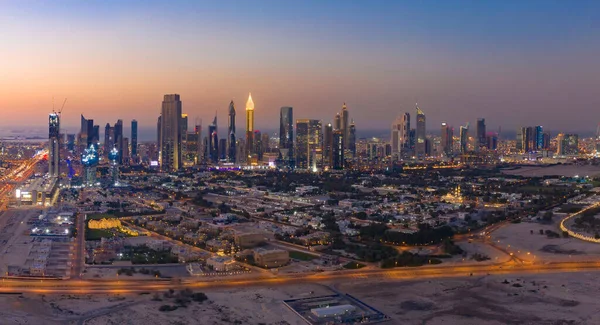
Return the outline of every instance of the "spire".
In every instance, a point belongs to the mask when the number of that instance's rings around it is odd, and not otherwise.
[[[416,107],[417,115],[425,115],[423,111],[419,108],[418,103],[416,103]]]
[[[217,124],[217,112],[215,112],[215,116],[213,121],[213,125],[216,126]]]
[[[249,93],[249,95],[246,105],[246,110],[254,110],[254,103],[251,96],[251,93]]]
[[[347,108],[346,104],[344,101],[342,108],[344,110],[348,109]]]
[[[229,108],[229,115],[235,115],[235,109],[233,99],[230,103]]]

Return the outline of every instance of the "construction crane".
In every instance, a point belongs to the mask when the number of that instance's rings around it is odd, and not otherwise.
[[[61,115],[67,100],[67,98],[65,98],[61,107],[59,111],[57,112],[56,112],[54,104],[54,96],[53,98],[53,113],[57,114],[60,118]]]

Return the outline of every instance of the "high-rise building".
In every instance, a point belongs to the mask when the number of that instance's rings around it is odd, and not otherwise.
[[[341,130],[342,125],[340,113],[337,113],[334,119],[334,130]]]
[[[322,143],[323,139],[322,134],[322,126],[320,120],[308,119],[298,119],[296,122],[296,168],[314,170],[320,167],[320,161],[322,161],[321,152]]]
[[[469,142],[468,131],[469,126],[468,124],[465,126],[461,126],[460,129],[460,153],[463,154],[468,152],[468,140]]]
[[[67,134],[67,150],[72,153],[74,152],[75,148],[76,139],[76,135],[74,134]]]
[[[323,137],[323,147],[322,151],[323,155],[323,165],[328,167],[332,167],[332,162],[333,158],[332,156],[333,150],[332,145],[333,147],[333,127],[331,123],[329,123],[324,126]]]
[[[258,161],[262,161],[263,157],[263,153],[262,149],[263,149],[262,139],[262,135],[260,131],[261,130],[255,130],[254,133],[253,137],[254,143],[254,147],[253,151],[254,153],[257,157]]]
[[[392,124],[391,129],[391,136],[390,140],[391,150],[392,157],[393,155],[395,159],[398,158],[401,151],[402,146],[401,145],[401,134],[402,124],[403,120],[399,117],[397,117]]]
[[[342,110],[340,114],[341,120],[341,129],[343,133],[345,143],[344,144],[346,149],[349,149],[349,131],[350,133],[349,126],[350,128],[349,119],[349,113],[345,102],[344,101],[342,108]]]
[[[416,108],[416,145],[415,150],[417,159],[421,160],[425,158],[426,148],[425,149],[426,133],[426,120],[424,112],[417,105]]]
[[[235,121],[236,117],[236,113],[233,100],[229,104],[228,126],[227,151],[227,161],[231,163],[236,163],[236,125]]]
[[[138,154],[137,152],[138,140],[138,123],[135,119],[131,121],[131,156],[135,158],[137,158]]]
[[[349,139],[347,142],[348,142],[348,148],[353,157],[357,156],[356,155],[356,128],[354,120],[352,119],[350,124],[349,127],[348,135]]]
[[[115,146],[114,135],[114,128],[109,124],[111,123],[107,123],[105,127],[104,136],[104,156],[107,157]]]
[[[161,115],[161,133],[160,165],[163,170],[175,171],[181,168],[181,163],[182,159],[181,154],[181,146],[182,140],[181,129],[182,103],[178,94],[169,94],[164,96]]]
[[[415,132],[413,128],[411,130],[410,115],[407,111],[402,117],[402,120],[400,130],[400,144],[401,148],[400,152],[402,156],[409,156],[411,151],[414,149],[414,132],[411,136],[411,131]]]
[[[557,155],[562,156],[575,156],[579,154],[578,143],[578,134],[562,134],[562,133],[557,136]]]
[[[261,137],[261,145],[262,143],[261,151],[263,154],[266,153],[270,153],[271,149],[270,148],[270,138],[268,133],[263,133]]]
[[[285,165],[289,167],[293,167],[294,148],[293,129],[293,107],[281,107],[280,112],[279,149],[281,155],[281,159],[285,162]]]
[[[480,117],[477,121],[476,131],[477,133],[477,145],[476,149],[478,150],[483,147],[487,147],[486,136],[486,128],[485,119]]]
[[[535,126],[534,129],[534,146],[533,150],[538,151],[545,149],[544,146],[544,138],[543,134],[544,134],[542,126]]]
[[[453,129],[445,122],[444,121],[441,125],[441,145],[443,153],[447,156],[448,156],[452,155],[453,147]]]
[[[124,154],[124,142],[123,124],[122,120],[119,119],[114,125],[114,145],[117,149],[119,152],[119,164],[121,165],[123,164]]]
[[[60,131],[60,116],[56,113],[50,113],[49,116],[49,153],[48,157],[49,165],[49,176],[55,178],[60,178],[60,143],[59,139]]]
[[[227,139],[219,139],[219,151],[218,149],[219,155],[219,160],[224,161],[226,161],[227,157]]]
[[[523,138],[523,134],[524,128],[519,128],[517,129],[516,140],[516,150],[519,152],[523,152],[524,148]]]
[[[341,130],[335,130],[333,132],[332,163],[332,169],[340,170],[344,168],[345,162],[344,153],[345,149],[344,144],[343,134]]]
[[[209,145],[208,152],[208,156],[211,162],[215,164],[218,163],[219,157],[219,146],[218,135],[217,120],[217,116],[215,115],[213,122],[210,126],[209,124],[208,133]]]
[[[250,157],[253,153],[254,145],[253,137],[254,133],[254,110],[255,106],[251,96],[250,93],[246,105],[246,155]]]
[[[160,160],[161,153],[162,147],[162,116],[159,116],[157,120],[157,142],[158,154],[157,159]]]
[[[119,175],[119,153],[117,148],[113,147],[108,153],[107,157],[108,157],[110,167],[111,183],[112,186],[118,185]]]

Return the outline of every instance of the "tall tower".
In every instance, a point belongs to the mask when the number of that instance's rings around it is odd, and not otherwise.
[[[236,113],[233,100],[229,104],[228,127],[227,150],[227,161],[231,163],[236,163],[236,125],[235,123]]]
[[[400,137],[400,152],[402,156],[408,156],[408,152],[412,149],[411,146],[411,131],[410,114],[406,111],[402,117],[401,126],[399,131]]]
[[[487,146],[486,135],[486,128],[485,119],[480,117],[477,121],[477,148],[475,149],[479,149]]]
[[[218,131],[217,126],[217,117],[216,114],[212,124],[208,126],[210,127],[208,129],[209,149],[208,147],[209,158],[214,164],[218,163],[219,157],[218,151],[219,151]]]
[[[345,148],[349,150],[349,129],[350,125],[349,124],[349,113],[345,101],[343,104],[341,114],[340,112],[341,118],[341,129],[343,133],[345,143],[344,144]]]
[[[164,96],[164,99],[162,104],[161,121],[160,123],[161,127],[161,133],[160,165],[163,170],[174,171],[180,169],[181,165],[181,129],[182,103],[178,94],[169,94]]]
[[[123,127],[123,123],[120,119],[115,123],[114,128],[114,136],[115,146],[118,150],[119,154],[118,158],[119,164],[123,164],[124,150],[124,142]]]
[[[340,113],[337,113],[334,119],[334,126],[333,124],[334,131],[337,130],[341,130],[342,125],[341,122],[341,118]]]
[[[135,119],[131,121],[131,156],[135,158],[136,156],[137,158],[137,153],[138,133],[138,123]]]
[[[303,169],[315,170],[321,165],[322,157],[322,141],[323,141],[321,120],[305,119],[298,119],[296,122],[296,129],[297,133],[296,142],[296,167]]]
[[[334,130],[333,133],[332,159],[332,169],[340,170],[344,168],[345,161],[344,154],[345,149],[344,144],[343,134],[341,130]]]
[[[449,126],[446,122],[442,122],[441,127],[441,145],[443,153],[447,156],[451,155],[452,153],[453,137],[452,127]]]
[[[357,156],[356,155],[356,128],[354,120],[352,118],[350,125],[349,124],[348,139],[348,148],[352,154],[353,157]]]
[[[466,126],[461,126],[460,129],[460,153],[463,154],[468,152],[468,131],[469,125],[468,122]]]
[[[325,166],[332,167],[332,163],[333,157],[332,159],[333,133],[333,127],[331,123],[330,123],[324,126],[323,148],[322,150],[323,154],[323,165]]]
[[[293,121],[293,107],[281,107],[280,112],[279,150],[282,157],[288,167],[292,167],[291,161],[293,161],[294,154]]]
[[[246,105],[246,153],[249,157],[253,153],[254,145],[253,141],[254,131],[254,103],[251,96],[250,92]]]
[[[421,160],[425,158],[426,148],[426,121],[424,112],[419,108],[417,103],[416,108],[416,115],[417,113],[416,122],[416,143],[415,148],[417,159]]]
[[[54,113],[49,114],[49,176],[55,178],[60,178],[60,171],[59,167],[60,161],[60,144],[59,140],[60,130],[60,118],[58,114],[53,112]]]

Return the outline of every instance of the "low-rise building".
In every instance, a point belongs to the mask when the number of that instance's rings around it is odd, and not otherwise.
[[[261,248],[256,248],[253,253],[254,260],[256,265],[267,268],[280,267],[287,264],[290,260],[289,256],[289,252],[284,250],[276,249],[269,250]]]
[[[257,246],[265,242],[265,235],[260,233],[237,233],[239,234],[235,234],[234,241],[236,246],[243,248],[252,248]]]
[[[208,266],[212,267],[212,269],[218,272],[227,272],[233,270],[235,267],[235,261],[234,259],[230,257],[226,257],[216,256],[217,257],[212,257],[207,259],[206,262]]]

